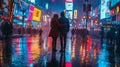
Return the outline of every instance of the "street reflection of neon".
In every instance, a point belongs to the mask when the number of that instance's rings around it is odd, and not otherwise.
[[[108,66],[109,62],[108,64],[108,59],[105,58],[108,56],[108,53],[106,49],[102,49],[101,52],[101,53],[98,58],[98,67],[110,67]],[[107,45],[105,44],[104,44],[102,45]]]
[[[94,49],[94,59],[98,58],[97,57],[97,51],[98,50]]]
[[[71,53],[72,52],[66,54],[66,62],[70,62],[71,60]]]
[[[32,59],[35,60],[39,58],[40,54],[39,41],[39,37],[34,37],[36,38],[32,38],[32,40],[31,50],[32,54]]]
[[[81,58],[81,62],[84,63],[85,57],[82,53]]]
[[[3,62],[2,61],[3,57],[2,59],[2,49],[0,49],[0,66],[1,66]],[[1,41],[0,42],[0,48],[2,48],[3,47]]]
[[[72,63],[70,62],[66,62],[66,67],[72,67]]]
[[[73,42],[72,53],[72,58],[76,57],[75,56],[75,50],[76,42],[76,38],[74,38]]]
[[[81,60],[80,58],[82,64],[83,62],[84,64],[85,56],[85,50],[84,45],[85,44],[81,43],[80,50],[80,54],[81,58],[80,56]]]
[[[33,63],[32,65],[31,63],[29,67],[34,67]]]
[[[28,53],[28,62],[29,64],[32,63],[32,58],[31,49],[32,41],[32,37],[30,37],[27,39],[27,43]]]
[[[71,49],[71,44],[68,44],[67,42],[67,46],[68,48],[65,54],[66,58],[66,62],[71,62],[71,51],[70,47]],[[68,42],[70,41],[72,40],[68,40]]]
[[[85,59],[87,60],[85,60],[88,64],[90,57],[89,53],[88,52],[87,55]]]
[[[88,38],[87,43],[88,41],[87,46],[87,51],[90,52],[92,39],[90,38]]]
[[[15,52],[18,56],[20,53],[20,38],[16,38],[18,39],[15,39],[13,45],[15,49]]]

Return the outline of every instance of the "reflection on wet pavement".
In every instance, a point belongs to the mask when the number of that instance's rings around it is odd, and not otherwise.
[[[6,45],[9,45],[9,47],[13,47],[12,48],[10,52],[10,49],[11,48],[7,48],[7,51],[11,53],[8,53],[11,55],[7,55],[8,59],[12,58],[11,64],[9,64],[13,67],[52,67],[50,66],[55,67],[119,67],[119,63],[120,64],[118,59],[120,58],[119,56],[115,56],[117,55],[115,51],[116,47],[113,45],[108,45],[106,41],[104,41],[101,45],[100,39],[96,38],[96,39],[89,36],[84,42],[78,35],[76,35],[72,38],[71,39],[71,34],[68,34],[67,43],[67,47],[65,53],[63,52],[61,53],[59,52],[60,48],[59,37],[57,43],[56,61],[51,61],[51,56],[52,50],[51,52],[52,46],[52,41],[50,37],[42,39],[44,40],[42,44],[40,44],[39,36],[32,36],[19,38],[11,39],[1,40],[0,43],[0,48],[1,46],[0,53],[0,65],[4,65],[2,66],[5,67],[5,61],[2,61],[7,58],[3,58],[4,54],[3,48],[2,47]],[[110,47],[113,46],[115,47]],[[8,50],[9,49],[9,51]]]
[[[13,64],[16,64],[14,65],[18,64],[19,67],[19,63],[20,64],[24,66],[25,65],[29,66],[33,66],[31,65],[35,63],[33,62],[35,62],[39,59],[40,55],[40,50],[39,37],[29,37],[27,38],[22,38],[13,40],[13,44],[12,45],[13,49],[11,50],[13,50],[13,54],[12,55],[13,59],[12,60]]]

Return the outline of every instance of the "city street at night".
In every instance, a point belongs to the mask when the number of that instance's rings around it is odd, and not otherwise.
[[[120,67],[120,13],[120,0],[0,0],[0,67]]]

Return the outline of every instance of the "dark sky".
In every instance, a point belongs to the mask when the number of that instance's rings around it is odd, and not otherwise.
[[[50,1],[55,1],[51,3],[50,7],[52,10],[53,11],[59,13],[63,10],[65,9],[65,0],[52,0]],[[82,7],[84,2],[83,1],[85,0],[73,0],[74,9],[77,9],[78,11],[79,17],[80,17],[84,14],[82,10]],[[93,9],[94,8],[99,4],[100,4],[100,1],[102,0],[89,0],[92,5]]]

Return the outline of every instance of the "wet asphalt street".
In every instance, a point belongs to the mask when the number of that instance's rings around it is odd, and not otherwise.
[[[33,35],[16,38],[9,38],[1,40],[0,41],[0,63],[1,67],[120,67],[120,57],[119,52],[116,52],[116,47],[117,47],[115,42],[114,42],[111,44],[110,45],[106,39],[104,39],[101,43],[101,39],[93,36],[89,35],[87,39],[83,40],[82,39],[79,35],[74,35],[73,37],[69,31],[67,38],[67,43],[66,48],[67,46],[65,53],[63,52],[59,52],[60,48],[60,41],[58,37],[57,42],[57,44],[56,61],[51,61],[52,50],[52,41],[50,37],[48,37],[48,33],[43,32],[42,40],[41,41],[39,35]]]

